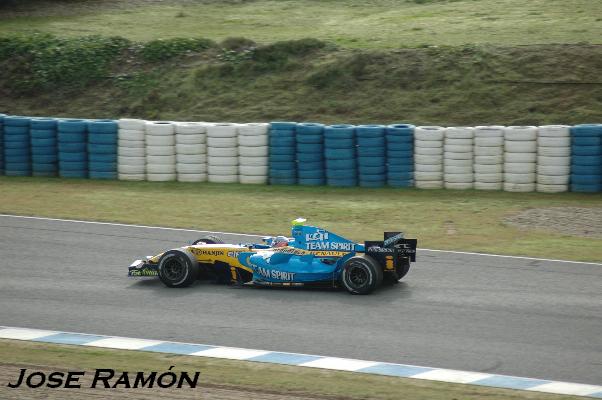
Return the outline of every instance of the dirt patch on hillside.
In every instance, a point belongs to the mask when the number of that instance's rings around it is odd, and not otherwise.
[[[530,209],[504,219],[504,223],[523,229],[542,229],[568,235],[595,238],[602,238],[602,208],[598,207],[594,208],[566,207],[554,207],[550,208],[538,208]]]

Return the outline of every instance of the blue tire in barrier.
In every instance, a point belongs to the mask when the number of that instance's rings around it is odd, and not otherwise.
[[[86,143],[87,141],[87,136],[85,132],[66,132],[58,131],[58,133],[57,137],[59,142],[62,143]]]
[[[31,153],[30,148],[26,146],[21,146],[23,147],[14,147],[16,148],[10,147],[5,147],[4,152],[6,157],[7,156],[29,156]]]
[[[324,162],[322,161],[312,161],[308,162],[301,162],[297,164],[297,168],[299,171],[306,170],[304,171],[311,170],[319,170],[324,169]]]
[[[314,162],[323,161],[324,159],[322,153],[297,153],[297,160],[300,162]]]
[[[93,144],[117,145],[118,139],[117,134],[107,133],[105,134],[89,134],[88,137],[88,143]]]
[[[62,153],[63,152],[86,152],[87,150],[87,145],[85,142],[75,143],[64,143],[58,142],[58,151]]]
[[[55,119],[49,118],[32,118],[30,121],[30,128],[32,131],[35,130],[44,130],[55,131],[57,127],[57,122]]]
[[[58,171],[57,164],[52,162],[50,163],[33,163],[32,165],[32,169],[33,173],[38,172],[54,172]]]
[[[19,116],[5,116],[3,119],[4,128],[11,127],[29,127],[31,119],[27,117]]]
[[[413,187],[414,185],[414,181],[412,180],[406,180],[388,179],[387,181],[387,185],[396,188],[404,188]]]
[[[98,120],[94,121],[89,121],[87,124],[87,128],[88,132],[92,133],[105,134],[109,134],[113,133],[116,134],[118,130],[118,125],[116,121],[110,120]]]
[[[94,162],[89,162],[88,164],[88,168],[89,172],[115,172],[117,169],[117,163]]]
[[[413,157],[413,151],[409,150],[387,150],[387,159],[404,158],[409,158]]]
[[[33,129],[31,130],[30,131],[30,135],[31,139],[53,139],[57,140],[57,131],[55,130],[49,130],[39,129],[35,130]]]
[[[105,154],[89,153],[88,156],[88,161],[91,162],[112,163],[116,163],[117,161],[117,154]]]
[[[286,122],[278,121],[276,122],[271,122],[270,125],[270,129],[275,130],[295,130],[297,123],[295,122]]]
[[[324,155],[326,159],[336,160],[337,159],[349,159],[354,158],[356,157],[356,153],[355,149],[332,149],[326,148],[324,151]]]
[[[296,139],[298,145],[299,143],[306,144],[319,144],[323,143],[324,139],[322,135],[301,135],[297,134]]]
[[[57,140],[52,138],[48,139],[36,139],[32,138],[31,141],[31,146],[34,147],[52,147],[56,146]]]
[[[357,152],[358,157],[384,157],[386,153],[385,151],[386,147],[358,147]]]
[[[89,171],[88,176],[91,179],[102,179],[113,180],[117,179],[117,172],[113,171],[108,172],[94,171]]]
[[[269,138],[269,142],[270,146],[275,147],[294,147],[296,143],[295,137],[286,137],[272,136]]]
[[[369,148],[376,147],[380,147],[384,148],[386,146],[386,142],[385,137],[370,137],[366,138],[362,137],[358,137],[356,142],[360,149],[363,147],[367,147]]]
[[[360,175],[384,175],[386,172],[386,168],[385,164],[380,166],[360,166],[358,169]]]
[[[321,135],[324,129],[324,125],[319,123],[300,123],[296,125],[296,133],[299,135],[304,135],[302,136],[311,135]]]
[[[72,153],[66,152],[61,152],[57,154],[60,161],[73,162],[84,162],[84,164],[87,160],[87,153],[85,152]]]
[[[387,143],[389,146],[393,144],[400,144],[413,145],[414,141],[414,140],[413,136],[395,136],[387,135],[386,138]]]
[[[593,146],[581,146],[573,145],[571,149],[571,154],[574,156],[595,156],[600,154],[600,147],[599,145]]]
[[[118,151],[116,145],[93,144],[88,144],[87,149],[89,153],[104,154],[114,154]]]
[[[29,144],[28,140],[23,142],[5,142],[4,145],[4,149],[5,153],[20,149],[26,149],[29,154]]]
[[[30,138],[29,134],[27,133],[22,134],[22,133],[15,134],[7,133],[5,132],[3,138],[4,136],[4,143],[11,142],[29,142]]]
[[[277,170],[271,169],[270,168],[269,173],[270,178],[296,179],[296,171],[294,170]]]
[[[599,184],[602,182],[602,175],[598,174],[592,175],[585,175],[571,174],[570,181],[574,184],[592,185]]]
[[[332,139],[328,138],[330,139],[325,139],[324,144],[325,148],[336,149],[350,149],[355,147],[355,140],[351,138],[352,139]]]
[[[325,174],[328,179],[356,179],[357,175],[357,170],[355,169],[344,169],[336,170],[332,169],[334,170],[326,170]]]
[[[365,177],[360,176],[359,181],[359,185],[360,187],[371,188],[376,188],[385,186],[386,182],[384,179],[380,180],[366,180],[365,178],[369,176],[363,176]]]
[[[58,131],[64,133],[85,133],[87,129],[87,123],[85,120],[73,119],[64,119],[58,121],[57,126]]]
[[[273,155],[295,155],[296,151],[295,147],[293,146],[291,147],[270,147],[270,156]]]
[[[355,178],[328,178],[327,181],[327,185],[335,187],[353,187],[357,186],[357,179]]]
[[[297,172],[297,176],[300,180],[302,178],[305,179],[322,179],[324,176],[324,171],[325,170],[322,169],[318,170],[298,170]]]
[[[575,137],[572,137],[571,142],[572,146],[600,146],[601,141],[601,137],[599,136],[579,136]]]
[[[295,138],[296,135],[294,130],[270,130],[269,133],[269,137],[272,138]]]
[[[577,184],[573,183],[570,185],[572,193],[573,192],[577,192],[594,193],[601,192],[602,190],[602,184]]]
[[[32,170],[32,176],[35,177],[55,177],[58,175],[58,171],[57,170],[49,172],[38,171]]]
[[[31,158],[29,154],[23,155],[17,155],[5,154],[4,158],[4,162],[7,164],[29,164],[31,160]]]
[[[602,125],[598,124],[580,124],[582,125],[577,125],[570,128],[570,133],[572,137],[596,136],[600,135],[602,131]]]
[[[284,178],[274,177],[270,177],[269,182],[272,185],[295,185],[296,183],[296,178],[292,177]]]
[[[321,186],[325,184],[325,179],[323,178],[299,178],[298,180],[298,184],[304,186]]]
[[[387,151],[403,151],[409,153],[409,155],[413,155],[413,143],[389,143],[387,146]]]
[[[352,125],[333,125],[325,127],[323,134],[325,139],[339,140],[340,139],[355,139],[355,127]]]
[[[413,161],[409,161],[411,162],[404,163],[400,163],[396,164],[390,163],[387,166],[388,171],[391,172],[413,172],[414,170],[414,165]]]
[[[378,156],[374,157],[375,156],[371,156],[369,157],[359,157],[357,158],[358,164],[360,167],[367,166],[365,167],[377,166],[381,166],[386,164],[386,160],[382,157]]]
[[[381,125],[360,125],[355,128],[357,138],[372,138],[383,137],[385,133],[385,126]]]
[[[86,171],[86,173],[88,169],[87,166],[87,162],[83,161],[65,161],[61,160],[59,155],[59,169],[61,172],[64,171]]]
[[[357,165],[356,159],[354,158],[352,159],[331,160],[327,159],[326,162],[326,168],[329,169],[355,169]]]
[[[6,176],[19,177],[31,176],[31,171],[30,169],[26,170],[19,170],[11,169],[7,166],[4,173]]]
[[[5,160],[5,171],[30,171],[31,169],[31,164],[28,162],[9,162]]]
[[[596,156],[574,156],[571,158],[571,162],[573,165],[590,166],[600,166],[602,163],[602,158],[598,155]]]
[[[32,155],[31,158],[33,164],[48,164],[55,163],[59,160],[56,154],[52,154],[50,155]]]
[[[319,153],[322,158],[323,156],[323,145],[321,144],[316,144],[300,143],[298,142],[296,146],[297,153]]]
[[[389,136],[413,137],[415,126],[410,124],[401,123],[397,124],[393,124],[386,127],[386,134]]]
[[[294,163],[296,159],[295,153],[291,154],[280,154],[270,155],[269,158],[270,162],[290,162]]]
[[[387,180],[401,180],[403,181],[412,180],[414,175],[413,172],[395,172],[389,171],[387,174]]]
[[[29,127],[27,126],[11,126],[5,125],[4,128],[4,134],[8,136],[15,135],[20,135],[29,136]]]
[[[269,167],[271,171],[284,171],[284,173],[289,174],[285,176],[295,175],[296,173],[296,163],[292,162],[270,162],[270,167]]]
[[[31,154],[34,155],[57,155],[58,151],[57,152],[57,147],[53,146],[46,146],[44,147],[31,147]]]
[[[78,178],[83,179],[88,177],[88,171],[86,170],[59,170],[59,176],[63,178]]]
[[[581,165],[572,165],[571,168],[571,172],[572,174],[581,175],[595,175],[601,173],[601,169],[600,166],[592,165],[585,166]]]

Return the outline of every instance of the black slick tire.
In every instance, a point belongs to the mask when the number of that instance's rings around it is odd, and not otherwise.
[[[162,255],[159,261],[158,274],[160,279],[167,287],[180,288],[189,286],[198,279],[199,273],[199,265],[196,259],[188,250],[182,249],[174,249],[166,252]]]
[[[344,263],[341,275],[341,284],[347,291],[353,294],[368,294],[381,285],[383,278],[383,273],[382,269],[374,259],[367,255],[359,255],[350,258]]]

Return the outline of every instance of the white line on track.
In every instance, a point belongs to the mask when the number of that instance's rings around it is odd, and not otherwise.
[[[0,214],[0,217],[40,220],[86,224],[116,226],[149,229],[187,232],[206,233],[212,233],[260,238],[267,235],[248,234],[240,233],[202,230],[164,227],[141,225],[117,223],[79,220],[52,218],[47,217],[25,216],[6,214]],[[419,248],[420,251],[457,254],[479,256],[519,259],[537,261],[556,262],[576,264],[597,265],[602,267],[602,263],[589,262],[585,262],[555,259],[537,258],[521,256],[503,255],[483,253],[432,249],[425,249]]]

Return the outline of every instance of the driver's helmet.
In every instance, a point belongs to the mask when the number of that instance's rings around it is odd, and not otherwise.
[[[277,236],[273,238],[271,245],[275,248],[284,247],[288,246],[289,240],[287,237],[283,236]]]

